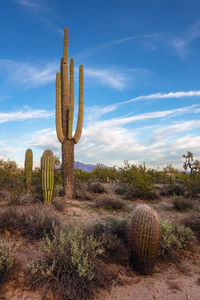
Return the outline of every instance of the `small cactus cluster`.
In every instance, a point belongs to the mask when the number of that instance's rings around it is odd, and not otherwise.
[[[41,169],[42,183],[43,199],[45,203],[50,203],[53,195],[54,185],[54,177],[55,163],[55,159],[53,154],[52,151],[48,150],[45,150],[41,158]]]
[[[158,217],[156,212],[148,206],[143,204],[136,207],[133,213],[128,235],[129,246],[130,252],[130,263],[134,270],[138,271],[142,274],[147,274],[151,273],[154,267],[157,258],[159,239],[159,222]]]
[[[43,199],[45,203],[50,203],[52,199],[54,187],[54,177],[55,163],[55,159],[52,151],[48,150],[45,150],[41,158],[41,175]],[[27,149],[26,153],[25,154],[25,162],[24,166],[25,172],[25,181],[28,187],[28,190],[30,190],[31,179],[33,166],[33,153],[31,149]]]
[[[31,149],[27,149],[25,155],[25,161],[24,165],[25,175],[25,181],[28,187],[30,186],[31,179],[32,175],[33,163],[33,153]]]

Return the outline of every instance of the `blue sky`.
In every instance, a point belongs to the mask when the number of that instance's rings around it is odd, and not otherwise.
[[[86,163],[103,163],[110,166],[121,166],[125,160],[138,165],[146,162],[147,167],[162,167],[170,163],[179,168],[183,165],[182,154],[192,150],[195,158],[200,158],[200,29],[200,2],[196,0],[170,0],[166,1],[162,0],[75,0],[71,1],[59,0],[2,0],[0,8],[0,34],[1,38],[0,51],[0,159],[11,159],[23,166],[26,148],[32,148],[35,166],[39,165],[40,158],[44,150],[51,149],[59,158],[61,146],[56,137],[55,124],[55,79],[63,52],[63,32],[66,25],[69,29],[69,56],[74,58],[76,72],[75,77],[75,91],[76,113],[78,108],[78,66],[84,64],[84,90],[85,106],[83,132],[80,141],[75,147],[75,160]]]

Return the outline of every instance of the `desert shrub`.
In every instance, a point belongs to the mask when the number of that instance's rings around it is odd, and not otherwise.
[[[45,207],[41,205],[34,205],[27,208],[10,207],[1,211],[0,214],[0,229],[20,230],[21,234],[27,236],[31,239],[38,239],[42,238],[45,234],[52,235],[54,231],[54,224],[58,226],[60,225],[58,218],[53,214],[50,208]]]
[[[80,200],[92,200],[93,198],[89,193],[88,191],[87,184],[86,182],[79,180],[81,179],[75,178],[74,183],[74,198]]]
[[[31,192],[33,196],[37,199],[39,200],[37,201],[42,201],[42,186],[41,175],[41,171],[38,167],[37,169],[34,169],[32,173],[31,182]]]
[[[194,239],[194,235],[191,229],[183,225],[179,224],[175,224],[169,223],[163,220],[161,220],[159,224],[160,230],[160,237],[159,252],[159,256],[162,257],[169,256],[173,256],[175,250],[180,249],[186,247],[189,243],[191,241]]]
[[[127,231],[128,223],[127,219],[112,218],[111,217],[107,223],[100,223],[98,222],[94,224],[88,229],[90,234],[91,234],[96,238],[102,241],[102,244],[105,250],[103,254],[103,259],[107,260],[106,261],[118,263],[124,265],[124,264],[128,264],[128,250],[126,246],[127,246]]]
[[[181,184],[174,183],[170,184],[165,187],[164,188],[161,192],[161,195],[166,196],[170,196],[174,195],[174,194],[178,196],[183,195],[184,195],[185,191],[185,187]]]
[[[160,195],[157,191],[153,190],[149,190],[151,191],[146,192],[144,196],[144,199],[153,201],[156,200],[160,200],[161,199]]]
[[[105,188],[102,184],[103,183],[90,181],[88,183],[88,188],[90,192],[95,193],[100,193],[98,194],[106,193],[106,189]]]
[[[56,169],[54,173],[54,182],[55,186],[58,185],[62,185],[63,181],[62,176],[62,170],[60,169]]]
[[[42,246],[44,253],[44,259],[31,265],[31,271],[34,276],[35,274],[36,281],[36,285],[44,285],[63,297],[63,299],[73,300],[86,299],[90,299],[94,296],[95,290],[101,287],[106,287],[109,283],[102,268],[102,264],[98,259],[98,257],[103,251],[101,244],[98,240],[91,236],[87,236],[79,226],[71,222],[60,230],[56,228],[51,240],[47,235],[43,241]]]
[[[127,245],[128,243],[128,239],[127,235],[128,229],[129,222],[128,224],[128,219],[124,218],[123,219],[115,217],[113,218],[109,218],[107,223],[103,224],[104,223],[95,223],[92,227],[92,233],[96,238],[100,238],[102,234],[103,234],[106,232],[117,237],[123,244]]]
[[[194,205],[191,199],[185,198],[183,198],[174,194],[173,201],[174,208],[177,210],[184,211],[185,211],[194,207]]]
[[[107,167],[101,167],[100,165],[96,165],[98,166],[92,170],[91,175],[94,180],[96,180],[95,179],[105,183],[105,182],[109,181],[113,182],[117,180],[118,178],[118,172],[116,168],[116,167],[111,168]]]
[[[117,184],[116,186],[115,184],[114,193],[118,195],[122,195],[126,193],[126,189],[124,188],[122,188],[124,187],[119,184]]]
[[[16,162],[14,161],[6,161],[0,160],[0,189],[2,190],[6,190],[10,192],[10,204],[17,204],[20,196],[26,188],[26,186],[24,180],[24,172],[23,170],[18,168]]]
[[[76,182],[76,178],[77,179],[82,182],[86,182],[90,179],[92,178],[92,174],[93,173],[89,172],[79,169],[74,169],[74,177]]]
[[[1,284],[5,276],[13,266],[14,264],[14,250],[12,245],[10,244],[5,244],[5,243],[1,241],[0,244],[0,284]]]
[[[121,209],[122,210],[126,208],[126,203],[122,200],[117,198],[105,197],[104,198],[100,198],[95,201],[95,206],[100,208],[101,207],[107,209],[112,209],[117,210]]]
[[[184,187],[186,192],[189,196],[195,197],[196,196],[200,193],[200,174],[195,173],[193,174],[182,173],[179,177],[179,180]]]
[[[61,212],[65,210],[66,206],[66,202],[64,201],[62,200],[64,199],[54,198],[52,201],[52,203],[56,210],[61,211]]]
[[[154,188],[154,184],[153,180],[150,175],[146,172],[146,169],[142,166],[138,167],[134,165],[130,165],[126,160],[124,164],[125,164],[123,168],[119,168],[119,183],[120,187],[126,191],[126,198],[128,198],[143,197],[146,193]]]
[[[187,217],[182,220],[183,225],[184,225],[190,228],[195,234],[199,241],[200,241],[200,214],[198,213],[193,213],[193,214]]]

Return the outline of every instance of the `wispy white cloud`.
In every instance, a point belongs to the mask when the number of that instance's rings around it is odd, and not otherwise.
[[[34,10],[39,10],[37,9],[41,8],[40,2],[38,1],[37,3],[37,0],[33,2],[32,0],[15,0],[16,4],[17,2],[18,4]]]
[[[88,121],[83,130],[82,136],[79,143],[75,146],[76,160],[88,163],[93,163],[102,162],[109,165],[122,165],[124,160],[128,160],[132,163],[139,164],[146,160],[147,166],[163,166],[168,163],[172,163],[177,166],[182,166],[182,154],[189,150],[193,152],[197,155],[200,154],[200,137],[193,136],[190,132],[195,128],[200,128],[200,121],[198,120],[179,122],[172,124],[168,126],[164,125],[158,121],[154,127],[148,128],[143,127],[135,129],[134,126],[127,128],[123,126],[126,124],[152,118],[156,120],[160,120],[166,117],[174,117],[180,114],[185,114],[195,112],[196,106],[190,106],[173,110],[162,111],[157,111],[125,118],[114,118],[110,120],[93,122],[95,120]],[[55,129],[45,129],[40,131],[35,132],[28,143],[42,150],[51,149],[59,156],[61,147],[57,139]],[[143,139],[144,130],[149,130],[150,134]],[[182,137],[177,135],[182,132]],[[185,137],[185,143],[181,144]],[[109,112],[106,108],[105,113]],[[91,112],[87,111],[86,114]]]
[[[60,17],[56,15],[54,9],[51,8],[46,0],[13,0],[14,2],[22,7],[27,10],[35,14],[41,20],[53,30],[62,35],[64,35],[64,28],[62,28],[55,23],[55,22],[51,20],[54,19],[64,22],[63,21]]]
[[[95,126],[95,124],[98,126],[114,126],[123,125],[131,123],[138,121],[146,120],[151,119],[155,119],[162,118],[179,116],[185,114],[191,113],[195,113],[198,108],[198,106],[196,105],[192,105],[186,107],[169,110],[152,112],[148,113],[138,114],[140,115],[135,115],[127,117],[121,117],[115,118],[108,120],[102,121],[98,121],[94,122],[93,126]]]
[[[25,110],[21,110],[14,112],[8,112],[6,113],[0,112],[0,124],[7,122],[13,122],[24,121],[29,119],[44,118],[50,117],[54,116],[54,113],[49,111],[43,110],[38,110],[29,109]]]
[[[123,90],[126,86],[127,81],[130,81],[130,78],[125,74],[116,70],[112,70],[85,68],[84,72],[87,79],[95,79],[101,83],[105,85],[106,85],[110,86],[119,90]]]
[[[85,50],[76,57],[83,57],[95,54],[97,51],[111,47],[117,46],[117,45],[129,42],[130,41],[135,41],[135,43],[149,50],[154,51],[160,49],[164,49],[165,53],[178,55],[180,58],[185,59],[190,53],[190,49],[189,47],[192,42],[200,37],[200,20],[185,29],[185,31],[179,33],[175,32],[154,32],[141,35],[132,35],[125,37],[109,41],[95,46]]]
[[[4,59],[0,59],[0,74],[7,75],[7,79],[18,85],[22,85],[27,88],[31,88],[36,87],[50,83],[55,81],[56,76],[56,72],[59,71],[59,61],[42,62],[38,63],[20,62],[14,60]],[[151,72],[145,69],[118,70],[116,69],[107,69],[89,68],[85,67],[84,70],[84,75],[86,80],[94,81],[96,82],[115,89],[122,90],[128,87],[131,82],[132,87],[141,81],[141,80],[150,76]],[[78,78],[78,67],[75,67],[75,77]]]
[[[20,84],[26,86],[26,88],[35,87],[50,83],[50,82],[55,81],[55,75],[58,69],[58,62],[56,61],[50,62],[43,66],[35,65],[25,62],[19,62],[12,60],[0,59],[0,63],[1,71],[4,71],[4,75],[6,70],[7,71],[7,75],[9,79],[10,80],[17,84]]]
[[[200,96],[200,91],[198,90],[196,91],[180,91],[176,92],[162,93],[156,93],[148,95],[144,95],[137,97],[131,99],[124,102],[125,103],[129,103],[141,100],[159,99],[176,98],[191,97],[195,97]]]

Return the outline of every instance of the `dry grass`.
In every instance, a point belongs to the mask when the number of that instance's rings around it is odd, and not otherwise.
[[[116,210],[121,210],[125,209],[127,205],[126,205],[125,201],[121,200],[122,199],[107,197],[102,197],[104,198],[100,198],[95,201],[95,206],[99,208],[111,209]]]
[[[50,207],[47,207],[43,205],[33,205],[29,207],[9,207],[0,211],[0,228],[4,230],[20,230],[21,234],[30,238],[31,239],[38,239],[42,238],[46,234],[51,235],[54,231],[54,225],[60,226],[60,222],[57,216],[55,216]]]

